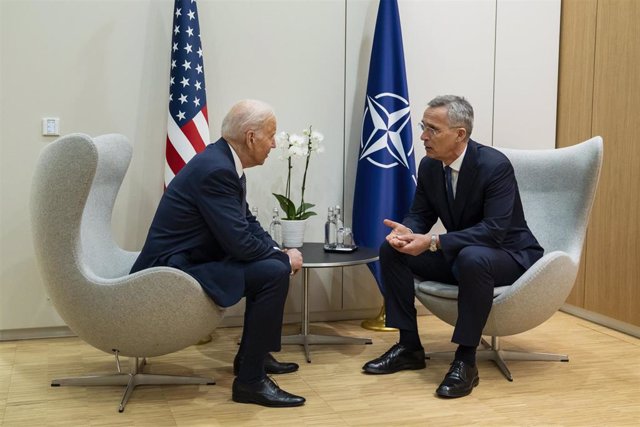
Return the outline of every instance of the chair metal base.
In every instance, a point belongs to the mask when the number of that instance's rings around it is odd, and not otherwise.
[[[491,337],[491,345],[484,338],[480,341],[484,349],[478,349],[476,356],[477,360],[492,360],[508,381],[513,381],[513,378],[506,364],[506,361],[516,360],[525,361],[554,361],[569,362],[568,355],[548,353],[514,351],[501,349],[500,344],[499,337]],[[452,350],[447,352],[429,352],[425,353],[427,359],[452,359],[455,353]]]
[[[160,374],[148,374],[142,373],[143,369],[146,364],[146,359],[131,358],[131,368],[129,373],[121,372],[118,360],[116,356],[118,370],[115,374],[94,375],[56,379],[52,380],[51,386],[126,386],[118,410],[119,412],[123,412],[128,401],[135,387],[143,385],[215,385],[214,379],[205,377],[193,376],[164,375]]]

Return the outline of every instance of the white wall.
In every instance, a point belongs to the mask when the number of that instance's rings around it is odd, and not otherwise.
[[[40,118],[47,116],[61,117],[61,133],[84,132],[93,135],[115,131],[127,135],[134,145],[134,157],[116,204],[113,233],[126,249],[140,249],[162,190],[172,11],[172,0],[103,0],[69,1],[0,0],[0,332],[24,328],[39,328],[63,324],[49,303],[34,260],[28,213],[30,184],[38,151],[53,139],[40,136]],[[306,199],[317,204],[320,215],[311,219],[306,240],[322,241],[321,229],[327,206],[344,203],[346,222],[350,222],[357,150],[377,0],[236,1],[230,0],[199,0],[211,135],[217,137],[222,116],[234,101],[247,97],[265,99],[275,107],[281,130],[298,131],[311,123],[325,134],[326,152],[312,160]],[[541,148],[554,146],[560,0],[399,0],[413,124],[418,122],[426,102],[437,94],[454,93],[465,95],[476,108],[475,140],[487,144]],[[366,267],[311,272],[312,318],[361,317],[378,309],[381,299]],[[274,152],[264,167],[248,171],[249,204],[260,206],[260,220],[265,224],[275,203],[270,193],[282,190],[285,174],[284,164]],[[296,319],[300,304],[300,277],[293,280],[287,308],[288,320]],[[415,131],[417,161],[425,153]],[[231,317],[241,314],[241,306],[230,310]]]
[[[497,2],[496,51],[493,127],[493,145],[512,148],[555,147],[558,68],[559,55],[560,9],[560,0],[501,0]]]

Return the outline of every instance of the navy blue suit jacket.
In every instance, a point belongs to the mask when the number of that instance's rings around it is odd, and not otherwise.
[[[543,250],[528,227],[525,218],[519,192],[512,165],[505,155],[491,147],[485,146],[469,140],[467,150],[458,177],[455,200],[453,210],[449,209],[445,186],[442,161],[424,157],[419,165],[417,188],[413,204],[409,213],[402,223],[417,233],[427,233],[439,218],[448,232],[439,236],[441,247],[446,260],[452,264],[460,250],[468,246],[483,246],[503,249],[511,255],[518,264],[527,269],[542,256]]]
[[[131,273],[150,267],[168,266],[180,269],[197,279],[208,295],[220,306],[227,307],[237,303],[244,294],[244,282],[243,263],[275,257],[289,266],[289,257],[277,249],[277,245],[263,229],[249,210],[242,185],[236,170],[231,150],[227,142],[221,138],[191,159],[183,169],[172,180],[161,199],[143,248],[132,268]]]

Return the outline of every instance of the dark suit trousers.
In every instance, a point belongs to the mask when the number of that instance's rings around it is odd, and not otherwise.
[[[493,287],[511,284],[526,271],[506,252],[500,249],[478,246],[469,246],[460,251],[452,266],[446,261],[441,251],[433,252],[427,251],[417,256],[411,256],[398,252],[385,241],[380,248],[380,259],[385,301],[387,326],[410,331],[417,331],[416,310],[414,304],[415,294],[413,278],[415,274],[422,279],[457,285],[459,289],[458,302],[458,316],[451,342],[472,347],[478,345],[493,302]]]
[[[247,383],[256,381],[264,377],[264,359],[267,353],[273,351],[279,351],[281,347],[281,335],[284,306],[288,291],[290,266],[275,258],[245,263],[244,267],[246,304],[242,337],[238,353],[244,359],[239,372],[239,380]]]

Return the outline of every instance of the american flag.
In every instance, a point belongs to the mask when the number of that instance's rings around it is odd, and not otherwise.
[[[177,173],[195,154],[203,150],[209,142],[209,133],[203,61],[203,54],[201,43],[196,0],[175,0],[173,18],[168,125],[167,130],[165,175],[164,184],[166,188]]]

